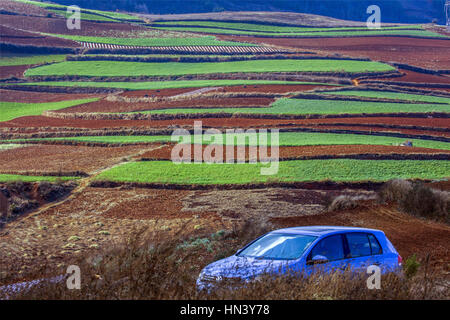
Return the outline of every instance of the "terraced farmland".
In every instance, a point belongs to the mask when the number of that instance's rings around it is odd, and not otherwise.
[[[426,298],[447,298],[445,292],[449,230],[445,211],[450,183],[450,34],[436,24],[384,24],[381,30],[368,30],[364,23],[305,14],[226,12],[184,15],[134,14],[81,8],[81,30],[68,30],[66,24],[66,6],[48,2],[2,0],[0,15],[0,46],[0,200],[7,199],[7,214],[0,213],[0,300],[2,285],[35,279],[45,265],[49,277],[61,274],[61,268],[85,258],[98,257],[114,246],[135,238],[137,229],[167,239],[178,238],[200,243],[192,254],[182,241],[181,246],[189,255],[189,271],[181,275],[192,280],[206,263],[229,253],[217,239],[236,242],[241,226],[336,225],[360,226],[384,230],[405,260],[414,253],[425,266],[428,253],[433,259],[427,267],[437,267],[435,283],[442,284]],[[393,183],[402,187],[401,199],[383,199],[386,182],[392,179],[406,179]],[[398,296],[389,291],[389,298],[418,297],[415,292]],[[110,279],[102,274],[101,264],[91,278]],[[120,289],[127,280],[131,273],[114,282]],[[403,279],[406,285],[427,275]],[[76,298],[93,298],[81,290]],[[410,288],[427,288],[421,281]]]
[[[131,62],[109,61],[68,61],[30,69],[24,74],[27,76],[46,76],[50,75],[59,76],[71,75],[96,77],[143,76],[165,76],[199,74],[228,73],[239,73],[289,72],[348,72],[352,73],[363,72],[383,72],[396,70],[392,67],[383,63],[367,61],[339,61],[339,65],[335,60],[290,60],[255,60],[230,62],[206,63],[175,63],[171,62],[161,63],[147,63]]]
[[[170,161],[140,162],[129,163],[109,170],[96,177],[100,180],[108,180],[120,182],[128,182],[170,184],[218,184],[242,184],[261,183],[273,181],[282,182],[297,182],[330,180],[337,181],[384,181],[395,178],[430,178],[437,179],[446,177],[450,168],[450,161],[412,161],[404,160],[400,161],[390,160],[319,160],[287,161],[279,163],[279,171],[275,176],[260,175],[261,167],[269,167],[273,164],[177,164]],[[167,172],[163,177],[160,172]]]

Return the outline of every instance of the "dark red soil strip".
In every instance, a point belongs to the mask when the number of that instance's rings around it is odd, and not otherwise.
[[[388,125],[409,126],[446,128],[450,127],[450,118],[416,117],[352,117],[350,118],[329,118],[307,119],[285,119],[219,118],[205,118],[201,119],[204,127],[218,128],[283,127],[302,125],[311,125],[324,124],[328,125],[339,124],[355,124],[371,126],[372,125]],[[151,120],[95,120],[67,119],[53,118],[41,116],[27,116],[25,117],[20,117],[10,121],[0,122],[0,128],[44,128],[48,127],[97,129],[106,128],[131,128],[135,127],[156,128],[179,126],[193,127],[195,119]]]
[[[402,37],[382,37],[320,38],[310,39],[304,38],[300,39],[270,38],[235,36],[228,36],[224,35],[217,38],[224,40],[235,40],[262,44],[261,43],[304,50],[317,50],[329,53],[338,53],[356,58],[370,58],[371,60],[386,61],[393,61],[399,63],[403,63],[435,70],[442,69],[450,69],[450,48],[448,40],[434,39],[425,39]]]
[[[55,112],[62,113],[84,113],[107,112],[115,113],[118,112],[129,112],[138,111],[157,110],[183,108],[188,108],[192,107],[201,108],[221,108],[219,107],[233,108],[267,107],[276,100],[272,98],[223,98],[219,99],[211,98],[199,98],[195,99],[185,99],[177,101],[165,101],[148,103],[142,102],[131,103],[125,102],[113,102],[105,100],[96,101],[59,110]]]
[[[450,150],[445,150],[415,147],[388,146],[378,145],[322,145],[318,146],[283,146],[279,147],[279,156],[281,160],[294,159],[319,159],[347,158],[354,155],[358,159],[378,159],[384,157],[391,159],[433,159],[440,160],[445,156],[445,160],[449,160]],[[145,153],[135,159],[148,160],[171,160],[171,154],[174,144],[169,144]],[[243,155],[239,159],[245,161],[249,159],[250,148],[246,147]],[[238,159],[238,152],[238,148],[234,146],[234,159]],[[194,159],[194,146],[191,146],[191,153],[189,159]],[[228,159],[225,150],[225,146],[222,149],[225,162]],[[267,156],[271,157],[271,151],[269,147]],[[207,146],[202,146],[202,155]],[[255,149],[259,160],[258,149]]]
[[[98,97],[98,95],[92,94],[78,94],[56,93],[50,93],[36,92],[24,91],[12,90],[0,89],[0,101],[13,102],[32,103],[55,102],[67,100],[71,100],[91,98]]]
[[[6,79],[14,77],[15,78],[21,78],[25,77],[23,75],[26,70],[32,66],[33,65],[22,65],[18,66],[0,66],[0,79]]]
[[[252,85],[230,86],[224,86],[209,92],[250,92],[273,93],[284,93],[300,91],[305,91],[317,89],[331,89],[336,87],[332,86],[310,85],[301,85],[288,84],[284,85]],[[157,90],[147,90],[127,91],[121,94],[122,96],[129,97],[165,97],[172,96],[189,92],[201,89],[201,87],[197,87],[195,88],[165,89]]]

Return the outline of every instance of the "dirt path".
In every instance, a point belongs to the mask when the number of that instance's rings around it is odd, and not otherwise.
[[[104,167],[93,172],[87,177],[77,180],[78,186],[66,197],[58,201],[49,203],[44,205],[40,207],[35,211],[33,211],[19,218],[14,221],[14,225],[10,224],[7,227],[7,231],[4,232],[10,233],[11,231],[20,227],[22,222],[29,219],[34,218],[47,211],[51,209],[61,205],[75,198],[87,188],[92,180],[101,173],[112,168],[120,165],[124,163],[124,161],[120,161],[120,162]],[[130,156],[130,157],[139,157],[147,153],[158,149],[163,147],[163,145],[160,146],[142,149],[137,153]],[[5,234],[0,233],[0,237]]]

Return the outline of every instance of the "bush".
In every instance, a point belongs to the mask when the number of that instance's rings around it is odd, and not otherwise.
[[[408,257],[408,258],[405,262],[403,269],[406,277],[409,278],[411,278],[416,275],[418,270],[419,270],[420,264],[417,260],[416,254],[411,255],[413,256]]]
[[[400,210],[415,216],[435,219],[449,223],[450,213],[450,192],[437,190],[431,188],[420,182],[414,182],[414,183],[404,180],[396,179],[388,182],[380,189],[379,194],[380,201],[394,202],[398,205]]]

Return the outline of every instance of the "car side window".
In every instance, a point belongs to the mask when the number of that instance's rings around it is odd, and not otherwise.
[[[372,255],[375,255],[382,254],[382,250],[380,245],[378,241],[374,235],[370,234],[368,234],[368,237],[370,242],[372,253]]]
[[[348,233],[346,235],[350,253],[351,258],[366,256],[370,256],[371,254],[371,248],[367,234],[363,233]]]
[[[314,256],[319,255],[325,256],[329,261],[344,259],[344,251],[342,237],[341,235],[334,235],[323,239],[314,247],[308,257],[308,260],[311,260]]]

